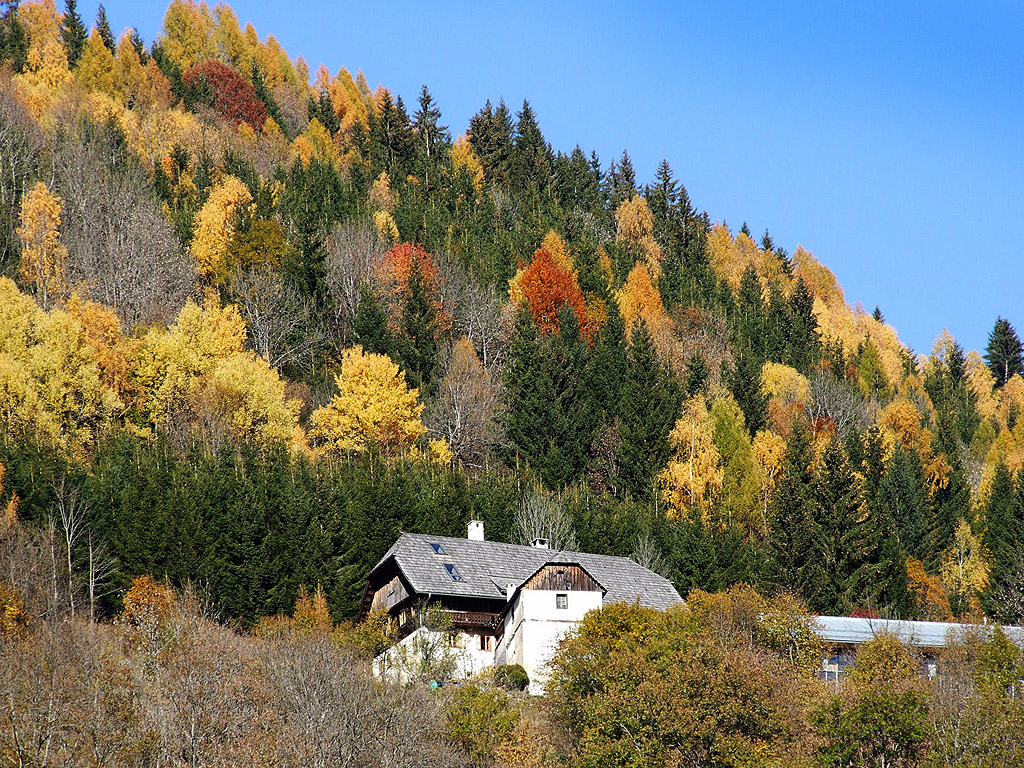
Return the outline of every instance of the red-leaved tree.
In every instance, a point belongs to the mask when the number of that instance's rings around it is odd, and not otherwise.
[[[266,107],[259,98],[253,85],[228,65],[218,61],[206,60],[192,67],[186,72],[183,79],[186,86],[192,89],[200,88],[204,79],[209,86],[213,96],[213,106],[235,126],[244,121],[257,130],[261,130],[267,117]]]

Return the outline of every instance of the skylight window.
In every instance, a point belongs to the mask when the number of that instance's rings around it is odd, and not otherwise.
[[[447,555],[447,552],[441,544],[437,543],[430,543],[430,546],[434,554],[439,555]]]
[[[460,582],[465,580],[455,565],[451,564],[444,564],[444,567],[449,575],[453,581]]]

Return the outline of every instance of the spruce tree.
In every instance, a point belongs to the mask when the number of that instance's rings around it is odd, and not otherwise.
[[[516,188],[522,192],[533,190],[539,192],[544,190],[550,182],[552,170],[551,150],[545,141],[537,122],[536,117],[528,101],[524,100],[522,108],[518,113],[513,145],[513,180]]]
[[[388,319],[374,292],[368,282],[364,282],[359,289],[359,297],[355,315],[352,324],[352,328],[354,340],[363,347],[365,351],[390,356],[394,354],[395,341],[388,325]]]
[[[1020,499],[1015,491],[1012,474],[1002,460],[996,467],[988,499],[985,505],[985,516],[982,539],[991,557],[992,567],[990,575],[990,583],[993,590],[997,589],[1010,574],[1020,549],[1022,516],[1019,507]]]
[[[608,313],[606,321],[600,330],[590,358],[588,377],[592,383],[598,406],[610,417],[617,416],[627,365],[625,327],[616,301],[609,301],[608,306]]]
[[[817,522],[811,513],[813,478],[810,468],[812,461],[810,442],[806,428],[798,427],[789,442],[785,461],[779,481],[773,493],[769,513],[769,533],[767,548],[770,565],[766,572],[767,582],[780,590],[794,592],[808,599],[826,577],[819,554],[821,547]]]
[[[69,68],[73,69],[77,64],[87,40],[87,33],[76,8],[76,0],[65,0],[65,11],[61,19],[61,25],[60,34],[67,53]]]
[[[746,424],[751,436],[766,426],[768,400],[761,386],[762,359],[749,352],[740,350],[732,366],[727,372],[726,377],[728,386],[744,414]]]
[[[518,466],[521,459],[533,465],[546,455],[549,445],[547,429],[554,421],[554,387],[541,345],[537,329],[529,310],[524,306],[518,309],[510,342],[509,357],[504,374],[506,411],[502,419],[510,449],[507,461],[510,466]]]
[[[434,377],[437,364],[438,325],[437,314],[424,277],[422,264],[419,259],[414,257],[411,261],[408,283],[408,290],[403,300],[399,326],[401,335],[396,346],[398,360],[407,374],[409,385],[420,388],[424,395],[432,394],[435,382]]]
[[[894,522],[900,543],[907,554],[921,560],[926,559],[929,510],[929,501],[920,455],[916,452],[897,448],[894,452],[879,488],[878,502]]]
[[[637,499],[649,498],[653,490],[653,478],[666,464],[671,454],[668,436],[678,417],[681,400],[680,389],[672,374],[660,363],[653,342],[644,322],[640,321],[634,328],[627,354],[626,374],[619,408],[621,445],[617,457],[623,487]]]
[[[563,305],[559,318],[559,331],[550,338],[551,355],[547,356],[554,395],[554,420],[548,426],[552,433],[549,452],[541,469],[542,477],[548,487],[559,488],[582,476],[598,419],[599,411],[594,389],[588,375],[588,350],[574,312],[568,305]]]
[[[790,297],[789,318],[789,343],[784,362],[802,373],[807,374],[821,360],[822,352],[816,316],[813,311],[813,298],[802,277],[798,277]]]
[[[423,84],[418,101],[418,107],[412,118],[412,127],[415,132],[418,161],[418,171],[428,188],[434,180],[431,175],[431,169],[437,166],[445,156],[451,145],[451,139],[447,126],[440,123],[441,113],[427,87]]]
[[[1002,387],[1013,375],[1024,373],[1024,348],[1015,330],[1008,320],[999,316],[990,335],[984,358],[996,379],[996,387]]]
[[[101,3],[98,8],[95,25],[97,31],[103,43],[112,53],[116,53],[116,44],[109,24],[104,6]]]
[[[20,22],[19,17],[17,3],[7,3],[3,14],[0,18],[0,62],[10,61],[15,73],[22,73],[27,63],[28,41],[24,28]]]

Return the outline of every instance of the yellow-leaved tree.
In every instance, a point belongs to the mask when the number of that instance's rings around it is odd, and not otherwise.
[[[235,176],[226,175],[213,187],[207,200],[195,218],[192,252],[195,258],[198,272],[205,278],[216,284],[224,284],[230,276],[230,265],[228,257],[229,246],[234,230],[235,217],[252,203],[252,196],[247,186]]]
[[[721,487],[724,475],[721,465],[721,456],[714,442],[714,428],[704,397],[696,395],[685,403],[682,414],[669,435],[669,440],[676,453],[658,477],[663,498],[669,507],[669,516],[674,518],[693,519],[698,516],[706,522],[710,519],[711,507],[716,494]]]
[[[453,167],[465,173],[473,184],[474,188],[478,193],[482,190],[484,178],[483,166],[465,135],[463,133],[453,144],[450,150],[450,156]]]
[[[121,410],[122,405],[113,390],[104,385],[101,370],[82,324],[71,314],[59,308],[46,313],[28,296],[21,293],[9,278],[0,278],[0,418],[3,422],[2,428],[10,435],[29,434],[43,444],[54,446],[69,456],[79,456],[95,444],[99,435],[110,426],[114,414]]]
[[[362,451],[373,446],[389,457],[409,448],[427,430],[420,419],[424,406],[418,402],[418,390],[408,388],[403,371],[388,356],[364,352],[362,347],[357,346],[344,350],[341,371],[336,377],[337,393],[328,405],[318,409],[311,416],[311,433],[323,451]]]
[[[672,322],[665,309],[663,301],[647,266],[638,261],[630,272],[618,296],[619,309],[626,328],[627,337],[631,336],[633,328],[639,320],[643,320],[663,360],[671,361],[676,346],[672,328]]]
[[[245,349],[246,325],[233,305],[221,306],[212,295],[200,307],[189,301],[179,314],[176,323],[168,329],[152,329],[142,339],[131,368],[132,385],[136,388],[135,419],[144,432],[160,429],[191,432],[214,447],[225,440],[242,441],[264,444],[290,442],[293,447],[301,447],[302,436],[297,424],[298,402],[286,397],[284,382],[266,360]]]
[[[19,273],[23,280],[34,287],[40,303],[47,310],[67,294],[68,251],[59,239],[59,230],[61,222],[62,200],[51,192],[43,182],[37,182],[22,198],[20,224],[17,230],[22,249]]]
[[[635,194],[632,199],[623,202],[615,212],[617,228],[617,241],[638,255],[643,255],[648,268],[655,277],[658,275],[663,254],[653,235],[654,220],[645,198]]]
[[[60,35],[61,18],[56,9],[54,0],[39,0],[35,2],[21,4],[17,11],[17,16],[28,39],[25,71],[14,78],[21,99],[37,119],[41,117],[63,88],[73,80],[68,64],[67,54]]]

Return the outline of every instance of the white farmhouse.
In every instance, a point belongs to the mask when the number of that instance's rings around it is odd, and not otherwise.
[[[482,521],[471,521],[466,539],[404,533],[371,571],[360,612],[361,619],[374,609],[388,610],[397,630],[398,642],[375,660],[379,672],[401,677],[414,662],[443,656],[449,663],[451,677],[468,677],[496,664],[520,664],[528,671],[531,693],[542,693],[547,673],[546,668],[562,637],[580,622],[586,613],[607,603],[624,601],[662,610],[682,601],[670,581],[626,558],[550,549],[546,540],[538,539],[530,546],[485,541]],[[446,632],[434,631],[428,618],[442,610]]]

